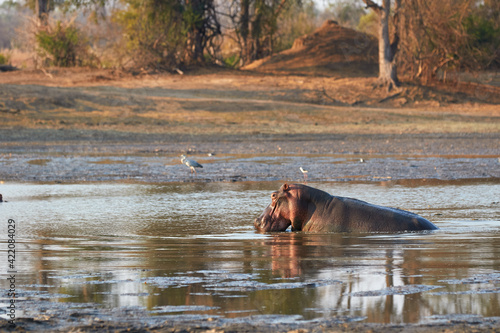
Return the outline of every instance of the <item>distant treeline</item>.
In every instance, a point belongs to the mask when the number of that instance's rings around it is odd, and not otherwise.
[[[214,64],[238,67],[291,46],[295,38],[312,31],[326,18],[372,34],[379,18],[365,7],[364,1],[334,1],[320,12],[312,0],[79,0],[29,0],[23,6],[14,1],[5,2],[0,9],[0,47],[29,48],[38,55],[38,65],[75,66],[127,66],[147,69],[168,70],[180,69],[195,65]],[[398,26],[399,36],[397,59],[399,71],[417,79],[428,80],[449,71],[499,69],[500,65],[500,0],[444,0],[438,1],[416,0],[403,0],[391,23]],[[27,7],[35,13],[35,19],[22,23],[21,34],[13,32],[16,17],[11,14]]]

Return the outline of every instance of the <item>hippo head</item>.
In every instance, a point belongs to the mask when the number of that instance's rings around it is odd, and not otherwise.
[[[301,193],[299,185],[291,185],[285,184],[281,186],[280,190],[272,193],[271,198],[271,203],[264,211],[261,216],[255,219],[254,224],[255,228],[260,232],[285,231],[291,224],[293,230],[300,230],[300,227],[304,219],[302,215],[307,209],[307,203],[305,206],[303,200],[301,200]]]

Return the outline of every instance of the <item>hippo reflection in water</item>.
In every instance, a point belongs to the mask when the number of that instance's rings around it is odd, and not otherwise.
[[[432,230],[439,229],[432,223],[416,214],[398,209],[374,205],[357,199],[333,196],[323,191],[302,184],[283,184],[279,191],[273,192],[271,196],[272,201],[259,218],[255,219],[254,225],[259,232],[284,231],[291,225],[293,231],[324,232],[390,232],[413,231]]]

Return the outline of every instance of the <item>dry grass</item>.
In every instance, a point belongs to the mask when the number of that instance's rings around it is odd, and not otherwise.
[[[409,86],[396,97],[387,99],[387,93],[372,90],[369,79],[340,80],[310,77],[229,73],[178,76],[168,75],[134,77],[108,71],[92,71],[81,69],[46,72],[21,72],[0,74],[0,84],[4,83],[0,95],[0,123],[2,128],[19,128],[90,129],[156,133],[203,134],[213,135],[226,134],[260,134],[391,133],[483,133],[500,132],[500,112],[497,104],[492,104],[484,100],[464,98],[460,101],[452,103],[446,101],[458,97],[433,91],[428,92]]]
[[[28,68],[34,68],[34,56],[32,53],[15,48],[13,49],[0,49],[0,54],[8,56],[9,60],[9,64],[17,68],[25,69]]]

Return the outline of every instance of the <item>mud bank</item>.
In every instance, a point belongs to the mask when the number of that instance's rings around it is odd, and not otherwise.
[[[488,332],[500,332],[500,317],[485,318],[480,316],[466,315],[437,316],[427,323],[419,324],[381,324],[363,323],[357,322],[363,318],[341,317],[306,321],[302,320],[295,321],[278,315],[274,316],[255,316],[232,319],[193,315],[159,316],[151,317],[141,309],[131,307],[127,309],[113,310],[106,310],[93,308],[83,309],[75,309],[66,303],[53,303],[41,301],[30,306],[43,307],[56,305],[58,314],[45,314],[31,318],[20,318],[15,321],[15,326],[11,325],[5,320],[0,320],[0,331],[28,332],[32,331],[43,332],[149,332],[254,332],[264,333],[285,332],[291,333],[299,332],[303,333],[324,332]]]
[[[66,182],[128,180],[144,182],[193,182],[260,181],[303,181],[303,176],[298,167],[308,170],[309,181],[393,181],[409,179],[439,179],[444,180],[482,178],[500,178],[499,139],[497,134],[471,134],[349,135],[305,135],[249,136],[243,135],[221,136],[177,136],[115,132],[36,130],[2,130],[0,145],[0,179],[7,181],[19,181]],[[184,154],[204,165],[197,175],[192,175],[187,167],[180,163],[179,154]]]

